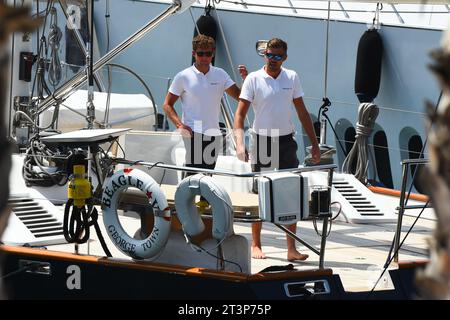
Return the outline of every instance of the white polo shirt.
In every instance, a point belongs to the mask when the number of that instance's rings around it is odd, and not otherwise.
[[[183,70],[176,75],[169,89],[169,92],[180,97],[182,105],[182,120],[184,124],[190,127],[195,132],[205,134],[211,136],[216,136],[221,134],[219,128],[220,101],[226,89],[232,86],[234,82],[224,70],[218,67],[210,66],[209,71],[205,74],[201,73],[194,65]]]
[[[293,99],[301,97],[304,95],[297,72],[282,67],[282,69],[276,80],[267,73],[263,68],[249,74],[244,81],[241,91],[240,98],[244,99],[251,102],[255,115],[253,125],[253,130],[260,135],[270,136],[287,135],[294,132],[294,126],[292,122],[292,111],[294,111],[293,103]]]

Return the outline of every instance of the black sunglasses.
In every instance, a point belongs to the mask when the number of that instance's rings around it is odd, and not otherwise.
[[[283,55],[276,54],[266,53],[265,55],[267,59],[277,61],[279,62],[280,61],[283,59]]]
[[[213,53],[212,51],[197,51],[196,54],[197,55],[200,57],[207,56],[205,57],[210,57],[214,54]]]

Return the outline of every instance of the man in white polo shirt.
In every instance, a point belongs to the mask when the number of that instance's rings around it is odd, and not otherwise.
[[[252,128],[255,133],[251,152],[252,158],[252,171],[294,168],[298,167],[299,163],[297,156],[297,144],[294,138],[294,126],[292,122],[292,105],[294,105],[297,115],[303,126],[312,144],[312,158],[314,163],[318,163],[320,159],[320,151],[311,119],[302,99],[303,92],[297,72],[282,67],[283,62],[287,59],[287,43],[275,37],[268,42],[265,57],[266,63],[263,68],[248,75],[243,84],[235,117],[234,124],[238,158],[243,161],[247,161],[248,157],[244,142],[244,120],[251,103],[255,114]],[[252,228],[252,258],[264,259],[265,255],[262,251],[260,235],[262,223],[253,223]],[[288,261],[306,260],[309,256],[296,251],[295,240],[288,236],[287,241],[288,252],[287,257]],[[296,223],[288,226],[289,230],[296,234]]]
[[[198,35],[193,40],[193,55],[195,62],[192,66],[183,70],[176,75],[170,87],[163,106],[165,113],[183,136],[186,152],[186,166],[210,169],[214,169],[215,165],[222,142],[220,138],[221,134],[219,127],[220,103],[222,97],[225,92],[236,100],[239,98],[240,90],[229,76],[223,69],[212,66],[211,64],[215,51],[215,42],[213,38],[203,35]],[[180,98],[182,105],[182,121],[175,110],[174,104]],[[240,75],[244,78],[247,74],[246,66],[239,66]]]

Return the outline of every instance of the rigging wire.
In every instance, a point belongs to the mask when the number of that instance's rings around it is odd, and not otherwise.
[[[396,106],[392,106],[392,107],[388,106],[378,105],[379,109],[383,109],[384,110],[398,112],[412,114],[421,116],[425,116],[427,114],[425,113],[426,112],[406,110],[409,108],[406,106],[401,106],[403,105]],[[354,107],[354,106],[358,107],[359,103],[350,102],[346,101],[338,100],[334,100],[335,105],[336,103]],[[322,101],[322,98],[319,98],[311,96],[304,96],[304,99],[306,99],[318,101]]]
[[[327,99],[327,92],[328,76],[328,72],[329,44],[329,38],[330,18],[330,9],[331,3],[332,2],[328,1],[328,15],[327,19],[326,28],[325,53],[325,61],[324,80],[324,98]]]
[[[228,43],[227,39],[224,32],[221,22],[219,14],[215,6],[215,2],[211,8],[211,2],[208,2],[208,7],[204,9],[208,11],[206,12],[210,12],[212,7],[213,8],[218,22],[218,26],[223,40],[226,53],[233,75],[234,81],[236,83],[240,83],[242,87],[242,80],[241,78],[237,76],[235,68]],[[231,109],[229,105],[227,105],[228,102],[223,99],[222,98],[221,103],[221,104],[225,106],[224,115],[224,117],[230,117],[230,118],[231,123],[234,119],[233,118],[233,112],[228,115],[227,114],[227,109]],[[248,126],[250,126],[250,123],[248,119],[247,114],[245,118]],[[234,144],[234,136],[232,136],[233,142]],[[231,129],[233,128],[228,128]]]
[[[126,72],[130,73],[135,76],[138,80],[145,88],[151,101],[154,111],[155,123],[154,127],[157,132],[158,124],[158,115],[156,103],[150,89],[144,80],[135,72],[129,68],[119,64],[111,63],[106,64],[108,77],[108,81],[107,98],[106,103],[105,114],[103,122],[103,126],[107,126],[109,124],[110,102],[112,90],[112,68],[114,67],[125,70]],[[105,13],[106,35],[106,51],[109,52],[110,48],[110,19],[111,15],[110,10],[110,0],[107,0],[106,3]]]
[[[157,119],[158,113],[158,112],[155,100],[152,94],[150,89],[142,77],[141,77],[135,72],[131,69],[122,65],[113,63],[109,63],[105,66],[119,68],[125,70],[137,78],[139,82],[143,85],[148,94],[149,98],[151,101],[154,112],[155,122],[155,131],[157,131],[158,117]],[[105,113],[104,125],[108,124],[107,120],[109,117],[109,107]],[[108,89],[108,94],[110,93],[110,89]],[[111,88],[110,84],[108,88]],[[108,115],[108,117],[105,116]]]
[[[197,251],[206,253],[207,254],[213,257],[218,261],[229,263],[235,265],[239,268],[240,271],[238,272],[243,272],[241,265],[233,261],[220,257],[210,252],[210,250],[214,250],[212,249],[206,249],[199,245],[195,245],[191,243],[191,248],[192,248]],[[215,247],[218,248],[220,244]]]
[[[407,205],[408,201],[410,197],[410,194],[412,190],[413,183],[415,180],[416,175],[419,170],[418,171],[418,167],[417,167],[413,174],[408,192],[406,199],[405,205]],[[425,141],[424,142],[423,146],[418,156],[418,158],[422,158],[422,156],[426,147],[428,141],[429,133],[430,132],[427,132]],[[434,115],[438,114],[437,113],[437,110],[439,106],[441,99],[443,95],[443,90],[441,90],[437,102],[435,106]]]
[[[240,6],[245,5],[251,7],[257,7],[270,8],[291,10],[294,9],[300,11],[328,11],[328,9],[324,8],[301,7],[297,6],[290,6],[274,5],[258,3],[241,2],[228,0],[218,0],[220,1],[215,0],[215,3],[219,4],[220,2],[227,3]],[[406,14],[417,13],[429,13],[448,14],[448,11],[434,11],[432,10],[428,11],[424,10],[419,11],[399,10],[383,10],[384,13],[402,13]],[[345,9],[346,12],[363,13],[374,13],[375,10],[351,9]],[[336,9],[330,9],[331,12],[342,12],[342,9],[338,8]]]
[[[224,42],[224,45],[228,60],[230,64],[234,78],[235,82],[238,82],[239,78],[237,76],[234,65],[231,55],[230,49],[222,26],[219,14],[216,8],[215,3],[213,7],[217,18],[219,29],[221,33],[222,38]]]
[[[189,7],[189,12],[193,22],[195,28],[197,32],[197,34],[201,34],[201,33],[198,26],[196,22],[193,14],[192,9],[193,8]]]
[[[111,66],[107,66],[107,74],[108,80],[107,97],[105,111],[104,121],[103,121],[105,126],[109,121],[109,117],[110,101],[112,89],[112,68]],[[105,14],[106,34],[106,42],[107,40],[106,48],[106,52],[110,52],[110,0],[106,0]]]
[[[94,53],[94,0],[86,0],[86,8],[88,8],[88,4],[90,3],[90,10],[88,10],[88,14],[90,15],[88,20],[89,22],[89,29],[90,35],[89,33],[90,51],[89,53],[90,57],[89,61],[88,80],[88,86],[93,89],[94,83],[93,79],[94,71],[93,67]]]
[[[414,181],[415,181],[416,175],[418,171],[419,171],[417,166],[416,169],[413,174],[410,184],[408,192],[405,198],[405,202],[404,205],[406,206],[410,197]],[[391,246],[387,257],[387,261],[385,262],[385,266],[389,265],[391,260],[393,259],[390,259],[396,240],[397,242],[395,235],[394,237],[391,244]],[[441,90],[441,91],[435,106],[434,114],[437,114],[437,111],[443,94],[443,90]],[[424,151],[427,144],[429,133],[430,132],[427,132],[425,141],[421,151],[418,157],[419,158],[420,158]],[[428,201],[427,203],[424,207],[425,209],[428,203]],[[401,245],[400,245],[397,251],[400,249]],[[434,121],[434,117],[432,119],[433,123]],[[394,257],[397,255],[395,254],[392,256]]]
[[[394,258],[397,254],[410,233],[421,216],[427,206],[428,206],[429,200],[428,200],[418,215],[401,242],[399,246],[387,263],[385,265],[383,270],[381,274],[375,283],[373,287],[365,299],[369,299],[370,297],[373,293],[376,287],[391,263]]]
[[[232,70],[235,83],[238,83],[238,78],[242,85],[241,79],[237,77],[234,65],[226,38],[221,23],[219,15],[214,5],[215,1],[211,7],[211,0],[207,0],[205,4],[205,14],[209,15],[211,10],[214,9],[217,18],[219,29],[221,33],[222,39],[223,39],[228,61],[229,61]],[[231,108],[228,101],[225,96],[225,98],[221,100],[221,104],[223,105],[224,109],[224,117],[231,117],[230,122],[234,121],[233,116],[233,112],[230,112]],[[189,11],[195,28],[197,32],[197,34],[201,34],[197,24],[191,7],[189,7]],[[247,115],[245,119],[249,128],[251,125]],[[232,138],[234,144],[234,135]]]

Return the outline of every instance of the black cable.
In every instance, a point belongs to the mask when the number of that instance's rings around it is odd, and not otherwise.
[[[40,56],[38,57],[37,66],[37,73],[36,71],[37,77],[37,90],[38,98],[42,100],[44,99],[44,90],[47,95],[51,95],[52,93],[46,82],[45,77],[45,58]]]
[[[89,224],[89,217],[84,206],[80,208],[74,205],[74,200],[69,198],[64,209],[63,229],[64,237],[68,243],[75,243],[80,244],[84,243],[88,240],[90,235]]]
[[[89,216],[91,219],[90,223],[89,221],[89,226],[94,226],[97,236],[102,247],[107,257],[112,257],[112,255],[107,246],[105,241],[98,223],[98,212],[97,210],[93,205],[91,200],[88,200]]]
[[[327,97],[323,97],[325,98],[322,98],[323,103],[319,108],[318,112],[318,116],[317,117],[319,122],[321,121],[320,116],[327,112],[330,109],[327,107],[331,106],[331,102]]]
[[[101,172],[104,173],[104,177],[108,177],[110,172],[110,168],[112,165],[114,161],[113,160],[108,154],[114,142],[118,142],[115,139],[110,145],[107,150],[105,150],[100,146],[99,145],[99,150],[101,151],[103,156],[99,159]],[[95,166],[93,166],[92,169],[96,174],[96,170],[97,171]]]
[[[344,148],[337,134],[333,125],[332,124],[331,120],[329,118],[326,114],[322,114],[327,120],[330,125],[331,128],[344,154],[346,158],[348,154]]]
[[[107,257],[112,256],[107,246],[98,223],[98,210],[94,207],[92,199],[88,199],[85,205],[80,208],[73,205],[74,201],[73,199],[68,199],[64,212],[63,229],[64,236],[67,242],[81,244],[87,242],[90,236],[90,227],[94,226],[99,241]]]
[[[215,255],[209,252],[209,251],[202,247],[198,245],[196,245],[194,246],[201,250],[199,251],[206,253],[211,256],[218,260],[223,261],[221,262],[226,262],[237,266],[242,274],[242,271],[243,273],[242,268],[238,263],[222,258]]]
[[[38,135],[34,135],[30,140],[30,147],[27,149],[22,170],[23,177],[28,187],[32,185],[45,186],[51,186],[55,185],[62,186],[66,184],[68,177],[67,172],[63,171],[58,171],[54,173],[48,173],[44,167],[44,164],[40,163],[38,158],[47,157],[51,158],[55,156],[55,153],[39,141]],[[34,169],[35,166],[38,166],[41,171],[37,173]]]
[[[161,188],[162,183],[166,173],[166,169],[164,169],[162,177],[160,181],[159,185]]]
[[[339,204],[339,210],[337,214],[329,220],[332,221],[334,221],[339,216],[342,211],[342,204],[340,202],[336,201],[334,203],[333,201],[330,205],[330,209],[331,211],[331,206],[334,204]]]
[[[323,103],[319,108],[317,118],[320,125],[321,123],[321,116],[324,116],[327,120],[330,125],[335,136],[345,156],[347,156],[347,153],[341,143],[340,139],[337,134],[331,121],[327,115],[326,112],[328,112],[329,108],[327,107],[331,106],[331,101],[326,97],[322,99]]]
[[[317,235],[320,237],[322,237],[322,235],[318,229],[317,226],[317,220],[318,220],[317,218],[313,218],[313,225]],[[332,221],[334,220],[330,219],[329,222],[329,226],[326,236],[325,234],[325,238],[328,238],[329,234],[330,236],[332,225]]]

